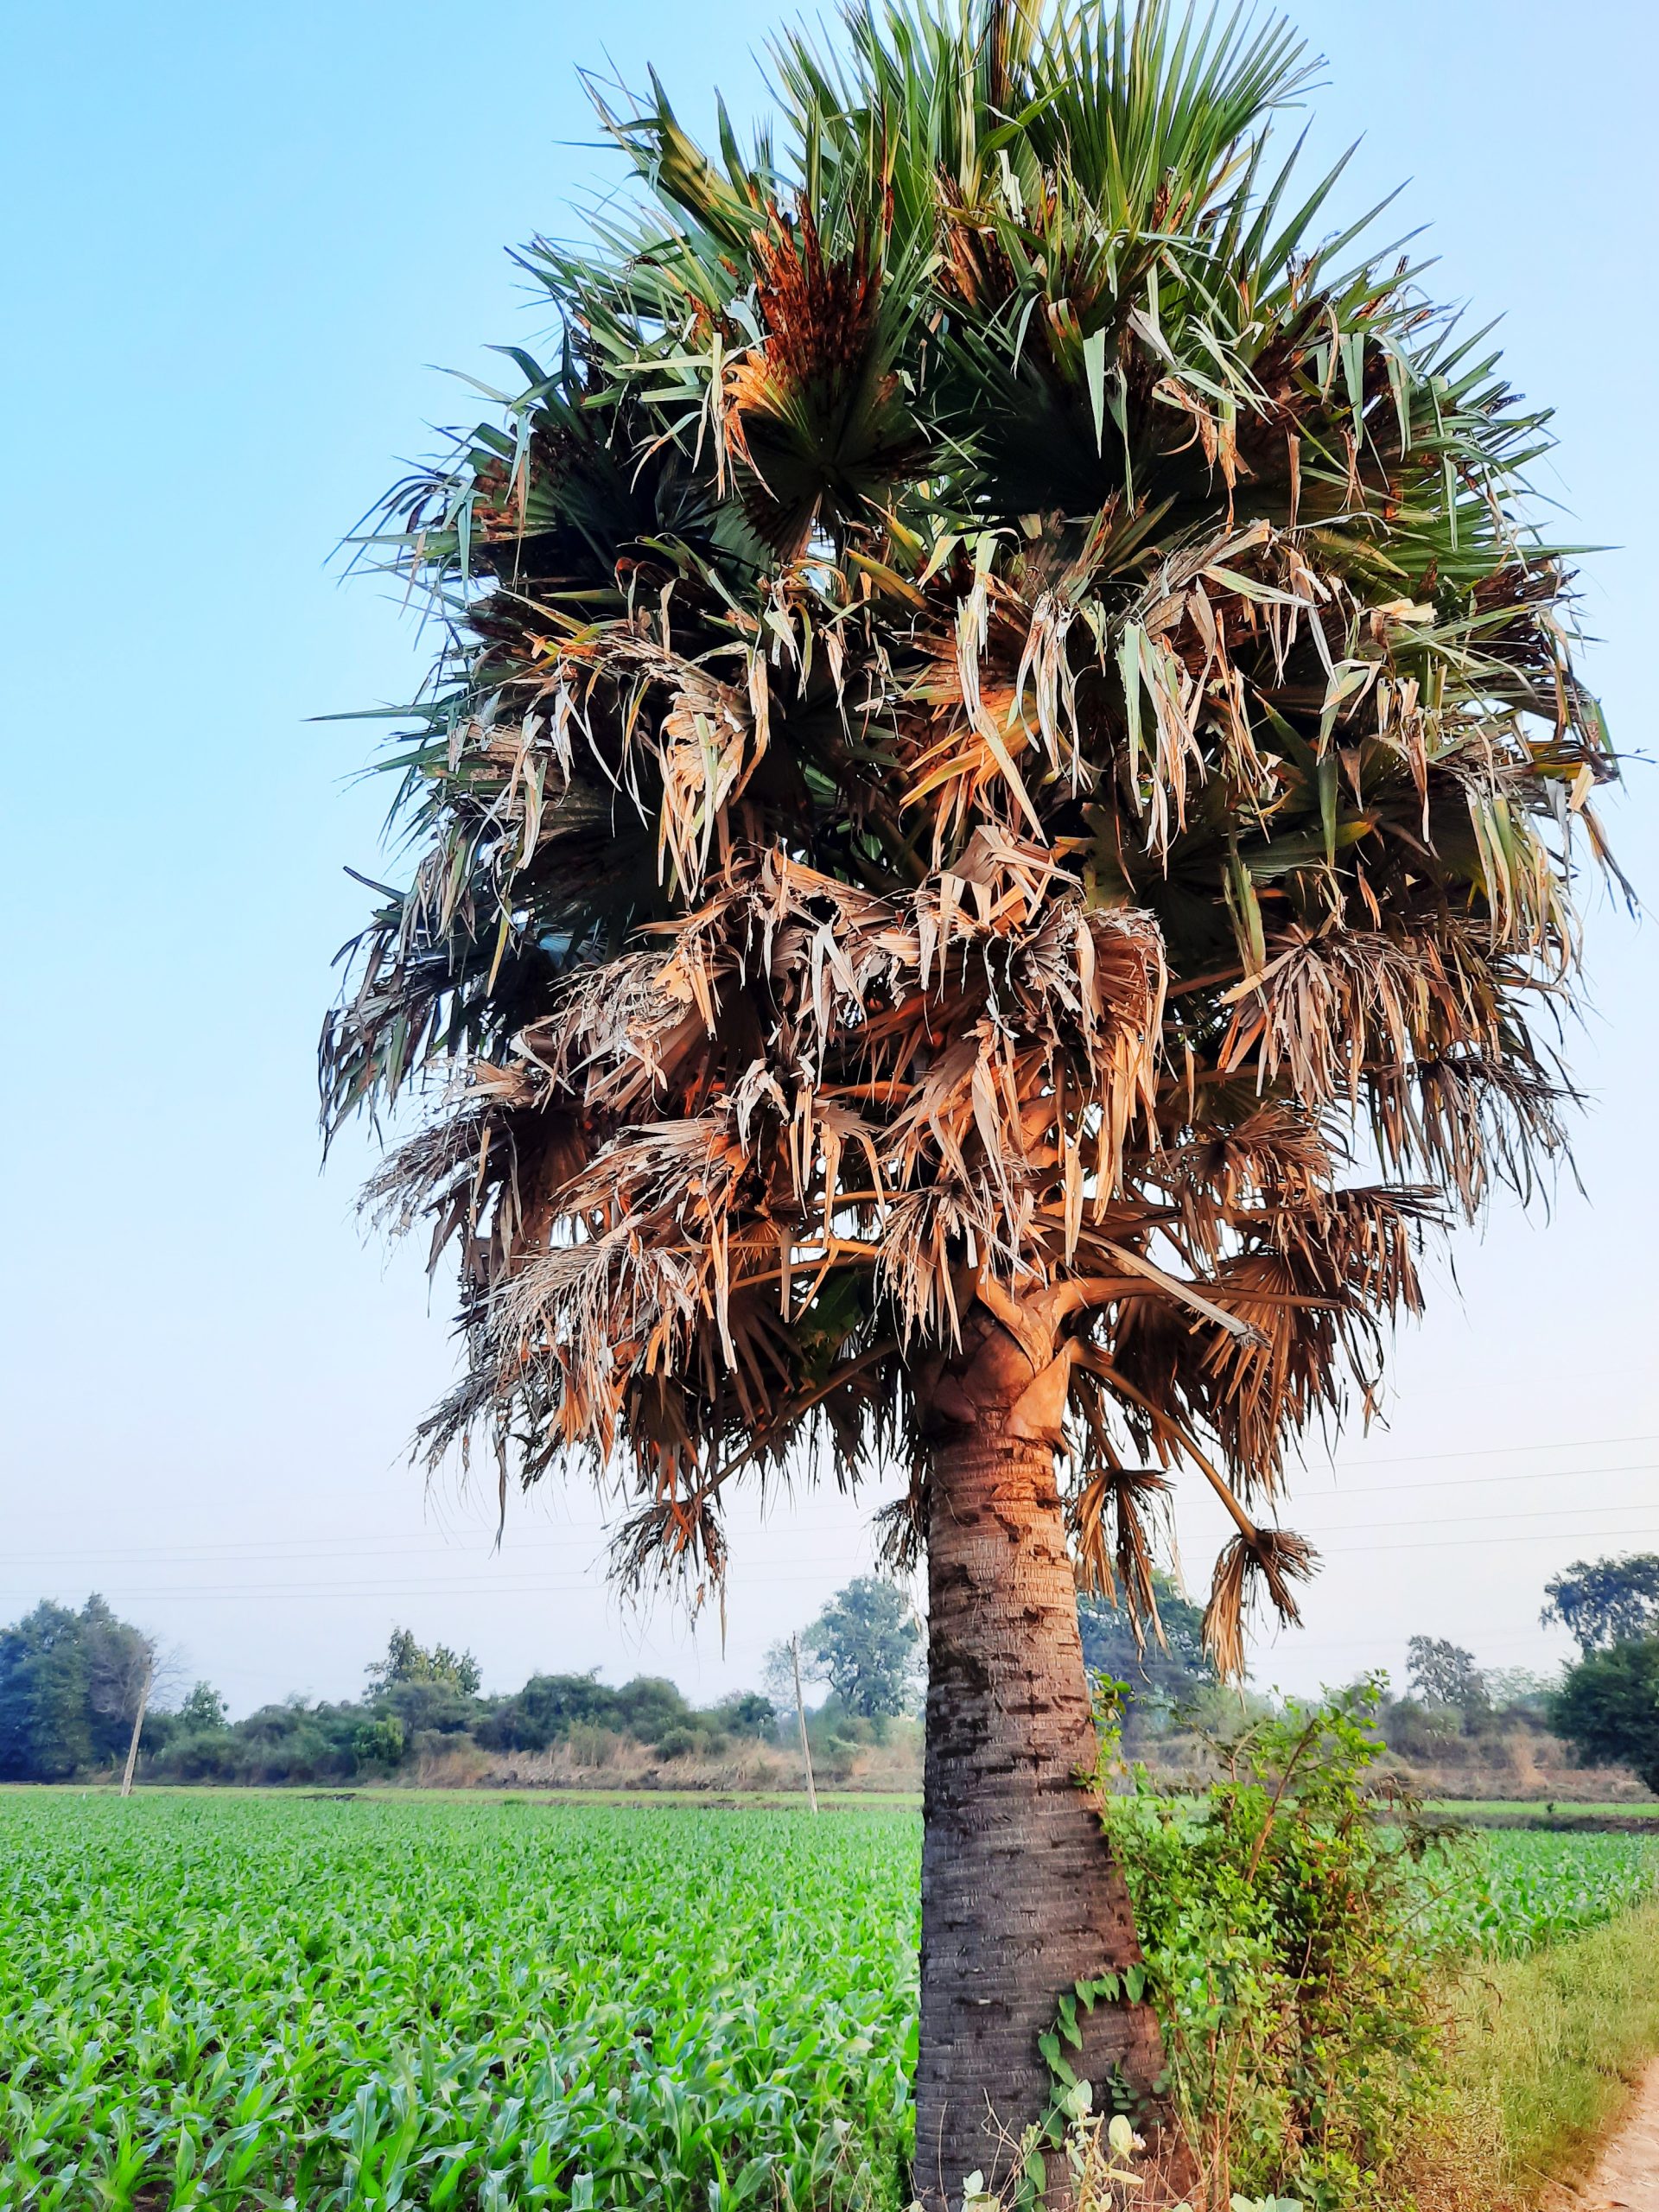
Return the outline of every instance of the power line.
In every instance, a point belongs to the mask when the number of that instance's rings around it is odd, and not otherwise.
[[[1659,1442],[1659,1433],[1637,1435],[1550,1443],[1519,1444],[1463,1448],[1452,1452],[1433,1452],[1395,1456],[1389,1459],[1330,1462],[1332,1471],[1351,1468],[1357,1471],[1378,1465],[1415,1464],[1430,1461],[1494,1456],[1519,1452],[1573,1451],[1615,1447],[1630,1444]]]
[[[1413,1465],[1541,1452],[1565,1452],[1659,1442],[1659,1431],[1624,1436],[1503,1445],[1330,1462],[1325,1468],[1303,1466],[1299,1471],[1302,1479],[1328,1473],[1369,1471],[1379,1466]],[[1535,1474],[1433,1478],[1423,1484],[1376,1485],[1377,1491],[1502,1481],[1561,1479],[1607,1473],[1652,1471],[1654,1463],[1641,1463],[1632,1467],[1554,1470]],[[271,1544],[328,1544],[334,1538],[229,1539],[222,1545],[194,1548],[205,1551],[259,1552]],[[173,1547],[123,1547],[118,1551],[96,1555],[76,1551],[63,1557],[140,1556],[147,1548],[175,1556]],[[806,1516],[810,1508],[789,1507],[791,1522]],[[1366,1495],[1366,1488],[1344,1491],[1343,1496]],[[10,1557],[49,1558],[54,1554],[14,1554]],[[80,1517],[66,1514],[55,1518]]]
[[[412,1531],[389,1542],[367,1534],[361,1541],[336,1535],[235,1539],[185,1545],[128,1545],[34,1553],[9,1551],[6,1556],[12,1564],[34,1564],[114,1558],[124,1560],[149,1557],[168,1560],[234,1561],[238,1557],[303,1559],[314,1555],[348,1558],[421,1555],[437,1545],[459,1552],[463,1542],[493,1553],[497,1548],[493,1522],[458,1532],[443,1530]],[[588,1524],[542,1536],[515,1536],[510,1532],[503,1540],[501,1551],[572,1549],[589,1541],[602,1548],[608,1542],[607,1523]],[[815,1516],[810,1509],[789,1511],[785,1517],[789,1527],[814,1525]],[[842,1525],[842,1515],[816,1516],[820,1526]]]
[[[155,1548],[146,1555],[130,1551],[10,1554],[13,1567],[66,1564],[82,1567],[102,1559],[149,1556],[167,1566],[185,1567],[194,1563],[222,1567],[237,1564],[237,1555]],[[465,1556],[457,1551],[434,1554],[418,1544],[398,1543],[391,1545],[350,1547],[335,1553],[251,1549],[251,1563],[326,1563],[332,1557],[352,1560],[399,1557],[431,1558],[436,1563],[447,1556],[465,1565]],[[1441,1516],[1421,1524],[1425,1531],[1475,1523],[1503,1524],[1572,1513],[1580,1516],[1626,1513],[1633,1509],[1631,1501],[1602,1506],[1580,1505]],[[1338,1523],[1324,1531],[1315,1525],[1306,1533],[1340,1536],[1390,1531],[1401,1526],[1397,1518],[1365,1523]],[[505,1560],[528,1553],[569,1550],[572,1547],[558,1541],[530,1541],[506,1548],[500,1555]],[[1659,1471],[1659,1463],[1643,1463],[1636,1466],[1572,1471],[1580,1476],[1641,1474]],[[590,1576],[563,1584],[543,1580],[534,1586],[547,1590],[592,1587]],[[1393,1495],[1393,1486],[1382,1485],[1347,1492],[1345,1496]],[[1579,1530],[1558,1532],[1570,1537],[1645,1532]],[[436,1581],[426,1586],[436,1591],[461,1586]],[[506,1586],[493,1582],[476,1586],[480,1589]],[[859,1534],[859,1550],[868,1533],[868,1527]],[[1398,1485],[1402,1489],[1435,1487],[1432,1484]],[[345,1590],[354,1586],[340,1583],[326,1586]],[[1510,1478],[1478,1478],[1481,1482]]]
[[[361,1600],[386,1597],[395,1598],[526,1595],[546,1596],[606,1592],[607,1585],[601,1580],[590,1578],[573,1581],[537,1580],[518,1583],[482,1582],[469,1584],[435,1582],[403,1586],[340,1582],[321,1585],[230,1585],[219,1586],[183,1586],[167,1587],[143,1585],[108,1587],[99,1594],[124,1601],[190,1600],[241,1602],[262,1599],[289,1600],[336,1597]],[[822,1584],[825,1574],[842,1572],[860,1563],[856,1558],[836,1562],[826,1560],[818,1570],[804,1573],[780,1574],[767,1571],[766,1584]],[[17,1599],[33,1594],[20,1585],[0,1595]]]
[[[1627,1538],[1659,1536],[1659,1526],[1652,1525],[1623,1529],[1530,1531],[1512,1535],[1452,1538],[1439,1545],[1432,1540],[1375,1543],[1351,1547],[1334,1546],[1325,1552],[1324,1556],[1332,1558],[1355,1554],[1419,1548],[1449,1549],[1474,1545],[1491,1546],[1496,1544],[1623,1541]]]
[[[105,1559],[131,1560],[150,1558],[173,1564],[233,1564],[239,1558],[268,1561],[432,1556],[432,1546],[444,1546],[454,1554],[461,1548],[439,1530],[426,1537],[415,1535],[391,1542],[340,1542],[336,1537],[250,1539],[182,1548],[156,1546],[35,1553],[13,1552],[8,1554],[12,1565],[83,1564]],[[1659,1471],[1659,1461],[1616,1465],[1440,1478],[1349,1487],[1329,1494],[1334,1500],[1453,1487],[1640,1475]],[[607,1539],[602,1530],[503,1541],[503,1554],[569,1549],[588,1540],[603,1548]],[[1525,1517],[1505,1515],[1444,1516],[1449,1520]],[[791,1513],[791,1526],[811,1520],[809,1513]],[[1627,1507],[1582,1508],[1586,1511],[1618,1511]],[[1351,1524],[1356,1528],[1394,1526],[1392,1522]],[[481,1529],[476,1541],[486,1541]]]
[[[1443,1516],[1418,1524],[1426,1535],[1438,1529],[1463,1527],[1470,1524],[1507,1525],[1517,1521],[1554,1517],[1562,1514],[1619,1514],[1632,1510],[1631,1502],[1603,1507],[1575,1506],[1544,1509],[1521,1513],[1504,1512]],[[513,1585],[493,1580],[467,1584],[435,1580],[419,1586],[435,1592],[537,1588],[549,1592],[577,1592],[600,1586],[603,1572],[596,1560],[592,1572],[572,1580],[538,1579],[533,1582]],[[1385,1533],[1400,1529],[1401,1522],[1394,1519],[1367,1523],[1333,1524],[1327,1529],[1304,1522],[1300,1532],[1315,1538]],[[218,1593],[229,1595],[237,1589],[254,1593],[305,1594],[302,1586],[248,1584],[213,1586]],[[118,1592],[105,1590],[103,1594],[132,1595],[144,1590],[158,1596],[182,1595],[202,1587],[195,1584],[158,1589],[153,1585],[129,1584]],[[384,1585],[341,1581],[308,1586],[313,1592],[371,1592],[385,1588]],[[1555,1535],[1574,1541],[1599,1535],[1612,1537],[1649,1531],[1573,1530],[1536,1532],[1542,1536]],[[165,1554],[160,1563],[175,1567],[190,1565],[189,1554]],[[60,1555],[65,1563],[84,1565],[86,1557],[120,1555]],[[774,1574],[769,1564],[765,1571],[771,1580],[814,1579]],[[864,1550],[861,1541],[849,1559],[841,1564],[855,1564]],[[36,1564],[26,1555],[13,1555],[12,1565]],[[809,1555],[827,1567],[830,1563],[819,1551]],[[235,1561],[207,1560],[201,1563],[223,1566]],[[779,1565],[796,1565],[799,1560],[785,1560]],[[21,1586],[13,1586],[13,1594],[23,1594]],[[1485,1541],[1446,1538],[1446,1541]],[[1344,1548],[1338,1545],[1331,1555],[1337,1555]],[[296,1554],[302,1563],[327,1563],[309,1561]],[[457,1560],[463,1568],[470,1562]],[[276,1563],[262,1560],[252,1563]]]
[[[1281,1644],[1276,1637],[1271,1642],[1260,1639],[1261,1650],[1287,1649],[1297,1656],[1317,1656],[1320,1652],[1375,1648],[1387,1644],[1402,1644],[1409,1640],[1407,1630],[1380,1629],[1364,1637],[1339,1638],[1327,1637],[1313,1630],[1284,1630],[1286,1637],[1294,1636],[1294,1643]],[[1540,1630],[1529,1634],[1497,1637],[1479,1637],[1481,1651],[1539,1650],[1545,1632]]]
[[[1659,1461],[1615,1466],[1563,1469],[1527,1472],[1509,1471],[1503,1474],[1422,1479],[1402,1483],[1357,1486],[1319,1494],[1344,1498],[1372,1495],[1393,1495],[1399,1491],[1526,1482],[1554,1481],[1624,1474],[1640,1474],[1659,1471]]]
[[[1534,1520],[1568,1513],[1625,1513],[1637,1509],[1628,1500],[1618,1504],[1599,1507],[1572,1505],[1558,1508],[1533,1509],[1523,1512],[1501,1512],[1438,1516],[1420,1524],[1424,1529],[1459,1526],[1472,1522],[1493,1523]],[[1369,1523],[1332,1524],[1328,1533],[1338,1535],[1354,1535],[1398,1529],[1401,1524],[1398,1519]],[[1306,1532],[1317,1535],[1321,1532],[1316,1526]]]
[[[128,1600],[238,1601],[342,1598],[356,1600],[390,1598],[533,1595],[542,1597],[602,1592],[604,1584],[590,1577],[571,1581],[541,1580],[512,1583],[494,1581],[468,1583],[429,1582],[414,1585],[359,1584],[182,1586],[159,1588],[144,1585],[111,1588],[102,1594]],[[1589,1530],[1580,1529],[1434,1539],[1431,1537],[1352,1546],[1335,1545],[1324,1549],[1325,1558],[1419,1548],[1440,1550],[1513,1543],[1602,1541],[1659,1535],[1659,1526],[1649,1524],[1637,1528]],[[822,1584],[826,1573],[838,1573],[859,1563],[856,1557],[835,1562],[825,1560],[811,1573],[780,1573],[766,1570],[767,1584]],[[15,1586],[5,1596],[27,1598],[29,1591]],[[1374,1524],[1389,1529],[1396,1523]],[[1489,1516],[1500,1522],[1510,1516]]]

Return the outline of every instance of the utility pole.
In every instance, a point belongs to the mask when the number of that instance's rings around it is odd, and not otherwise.
[[[124,1800],[131,1792],[142,1728],[155,1675],[155,1662],[153,1651],[146,1664],[137,1706],[119,1795]]]
[[[791,1638],[791,1652],[794,1686],[807,1794],[810,1811],[815,1817],[818,1811],[808,1736],[799,1662],[798,1634]]]

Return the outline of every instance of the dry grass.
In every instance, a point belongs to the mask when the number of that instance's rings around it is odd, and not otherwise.
[[[1659,2049],[1659,1904],[1523,1961],[1483,1966],[1467,1974],[1454,2000],[1453,2099],[1450,2110],[1428,2137],[1402,2188],[1423,2212],[1524,2212],[1543,2202],[1553,2181],[1584,2175],[1599,2143],[1622,2116],[1635,2083]]]
[[[1602,1805],[1627,1802],[1637,1808],[1651,1802],[1650,1796],[1626,1769],[1590,1766],[1577,1763],[1568,1747],[1554,1737],[1530,1729],[1517,1729],[1451,1746],[1454,1755],[1429,1760],[1392,1753],[1388,1764],[1408,1789],[1430,1799],[1516,1802],[1534,1801]]]
[[[490,1752],[468,1744],[455,1751],[422,1758],[411,1778],[419,1787],[700,1790],[724,1793],[792,1791],[801,1788],[801,1760],[792,1746],[734,1742],[726,1751],[664,1758],[654,1747],[604,1730],[573,1731],[571,1739],[543,1751]],[[887,1744],[845,1747],[835,1757],[814,1749],[815,1772],[820,1789],[887,1793],[914,1790],[920,1787],[919,1730],[900,1724]]]
[[[1540,1729],[1524,1726],[1452,1741],[1440,1757],[1423,1759],[1390,1745],[1386,1770],[1407,1789],[1433,1802],[1518,1804],[1609,1807],[1628,1805],[1637,1812],[1653,1804],[1651,1796],[1626,1769],[1580,1765],[1565,1743]],[[1202,1786],[1217,1777],[1217,1764],[1201,1737],[1177,1732],[1163,1738],[1135,1738],[1131,1751],[1154,1775],[1173,1784]]]

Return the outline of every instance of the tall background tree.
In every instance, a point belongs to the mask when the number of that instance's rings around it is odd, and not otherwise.
[[[370,1664],[365,1672],[372,1687],[383,1693],[400,1685],[416,1684],[442,1686],[469,1697],[478,1694],[482,1674],[475,1656],[469,1651],[457,1652],[441,1642],[430,1649],[421,1646],[411,1630],[397,1627],[390,1633],[385,1656]]]
[[[1454,1709],[1465,1722],[1471,1722],[1491,1712],[1491,1697],[1486,1679],[1471,1651],[1449,1642],[1419,1635],[1408,1639],[1408,1679],[1413,1691],[1426,1702]]]
[[[93,1593],[78,1612],[44,1599],[22,1618],[0,1630],[0,1779],[54,1782],[121,1762],[128,1754],[141,1696],[158,1669],[156,1644],[140,1629],[118,1618],[105,1599]]]
[[[857,1578],[835,1597],[802,1635],[801,1645],[813,1673],[826,1681],[850,1714],[881,1721],[901,1715],[909,1706],[919,1655],[920,1633],[911,1605],[890,1580],[867,1575]]]
[[[1084,1596],[1078,1606],[1084,1663],[1090,1675],[1127,1686],[1126,1718],[1132,1723],[1147,1711],[1177,1709],[1217,1681],[1215,1665],[1205,1646],[1202,1610],[1182,1595],[1168,1573],[1155,1568],[1152,1578],[1160,1633],[1149,1637],[1127,1606],[1106,1603],[1099,1596]]]
[[[1627,1765],[1648,1789],[1659,1796],[1659,1554],[1636,1554],[1574,1563],[1545,1585],[1548,1601],[1540,1618],[1545,1624],[1558,1621],[1573,1637],[1582,1656],[1567,1671],[1548,1703],[1549,1725],[1586,1761]]]
[[[1543,1625],[1558,1622],[1567,1629],[1585,1656],[1640,1637],[1659,1635],[1659,1554],[1647,1554],[1577,1561],[1545,1585],[1548,1601],[1540,1616]]]
[[[228,1713],[225,1698],[206,1680],[198,1680],[181,1703],[175,1717],[179,1730],[194,1732],[212,1732],[224,1730],[228,1725]]]
[[[1039,2040],[1074,1984],[1137,1956],[1127,1895],[1078,1777],[1095,1759],[1072,1577],[1122,1598],[1155,1636],[1155,1516],[1180,1470],[1211,1486],[1232,1522],[1205,1616],[1212,1661],[1236,1673],[1255,1592],[1291,1618],[1311,1549],[1274,1517],[1287,1452],[1309,1421],[1372,1403],[1389,1319],[1419,1309],[1418,1242],[1505,1180],[1524,1194],[1562,1147],[1562,1084],[1537,1011],[1559,1006],[1575,960],[1570,849],[1611,766],[1599,714],[1573,671],[1567,575],[1519,504],[1546,419],[1508,391],[1491,347],[1424,299],[1410,261],[1332,222],[1334,176],[1300,183],[1268,138],[1313,67],[1287,28],[1059,2],[896,0],[849,15],[835,52],[791,34],[773,55],[779,120],[753,144],[695,145],[662,92],[598,105],[643,191],[582,250],[537,240],[522,259],[548,295],[551,336],[500,413],[391,494],[368,548],[431,594],[446,645],[392,754],[414,872],[380,896],[321,1047],[326,1121],[426,1096],[429,1116],[387,1159],[373,1201],[460,1257],[465,1372],[422,1431],[433,1459],[477,1435],[524,1481],[580,1471],[633,1494],[617,1539],[625,1578],[669,1571],[700,1598],[724,1573],[723,1501],[736,1479],[897,1471],[906,1489],[886,1524],[898,1560],[927,1555],[930,1637],[916,2188],[935,2207],[1050,2103]],[[1128,2082],[1155,2135],[1160,2043],[1150,2008],[1123,2002],[1090,2015],[1079,2070]]]
[[[1549,1703],[1549,1723],[1586,1761],[1627,1765],[1649,1790],[1659,1796],[1659,1636],[1648,1636],[1590,1650],[1567,1672]]]

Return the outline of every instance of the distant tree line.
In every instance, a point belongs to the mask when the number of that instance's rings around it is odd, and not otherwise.
[[[385,1778],[425,1758],[474,1747],[488,1752],[543,1752],[563,1742],[595,1751],[601,1738],[635,1741],[668,1760],[695,1753],[717,1757],[738,1738],[769,1733],[774,1722],[771,1700],[757,1693],[737,1693],[707,1708],[696,1707],[670,1680],[644,1675],[613,1688],[589,1674],[536,1674],[511,1695],[484,1695],[478,1662],[470,1652],[421,1645],[410,1631],[399,1628],[390,1637],[386,1654],[370,1667],[364,1698],[339,1703],[295,1699],[263,1707],[232,1724],[219,1714],[203,1726],[188,1726],[183,1713],[162,1732],[145,1770],[148,1780],[222,1783],[339,1783]]]
[[[225,1784],[338,1783],[387,1778],[429,1757],[472,1748],[489,1754],[538,1753],[568,1744],[582,1764],[598,1764],[620,1743],[645,1746],[660,1759],[718,1758],[747,1744],[789,1741],[775,1697],[752,1688],[698,1707],[668,1679],[642,1675],[614,1688],[589,1674],[536,1674],[510,1695],[485,1695],[475,1656],[440,1643],[428,1649],[401,1626],[369,1668],[362,1697],[336,1701],[289,1698],[231,1721],[222,1696],[200,1681],[172,1709],[146,1712],[139,1747],[145,1781]],[[131,1685],[141,1657],[149,1665],[153,1646],[96,1596],[79,1612],[46,1602],[0,1633],[0,1781],[58,1782],[113,1772],[126,1755],[135,1710]],[[815,1751],[831,1770],[864,1743],[884,1739],[890,1722],[912,1707],[917,1629],[906,1601],[893,1586],[868,1577],[839,1593],[805,1633],[804,1675],[830,1691],[810,1717]]]
[[[143,1714],[140,1772],[149,1782],[332,1784],[386,1778],[448,1751],[538,1754],[567,1745],[579,1764],[600,1764],[617,1745],[645,1745],[658,1759],[714,1758],[764,1742],[792,1754],[796,1727],[790,1645],[774,1649],[763,1688],[734,1693],[700,1708],[666,1678],[641,1675],[614,1688],[589,1674],[536,1674],[512,1694],[485,1695],[475,1656],[397,1628],[367,1671],[364,1695],[338,1702],[289,1698],[232,1721],[219,1692],[200,1681],[170,1710],[154,1703]],[[1576,1563],[1547,1585],[1543,1619],[1567,1626],[1581,1655],[1558,1681],[1516,1669],[1482,1669],[1471,1651],[1445,1638],[1411,1637],[1403,1694],[1382,1700],[1376,1720],[1390,1751],[1408,1760],[1454,1762],[1520,1730],[1559,1735],[1587,1763],[1626,1765],[1659,1795],[1659,1554]],[[118,1771],[139,1712],[138,1685],[156,1677],[154,1643],[94,1594],[78,1611],[45,1600],[0,1633],[0,1781],[52,1783]],[[922,1692],[923,1630],[902,1591],[879,1577],[849,1584],[794,1640],[804,1678],[828,1692],[808,1717],[812,1756],[830,1771],[914,1718]],[[1202,1613],[1167,1576],[1157,1575],[1158,1627],[1138,1638],[1125,1612],[1096,1599],[1079,1605],[1085,1664],[1096,1679],[1119,1685],[1126,1745],[1136,1756],[1187,1729],[1236,1717],[1238,1693],[1221,1687],[1202,1637]]]
[[[1203,1610],[1186,1599],[1169,1576],[1158,1573],[1154,1578],[1160,1635],[1145,1630],[1139,1643],[1126,1613],[1098,1600],[1084,1600],[1079,1608],[1085,1663],[1095,1678],[1116,1684],[1127,1750],[1150,1754],[1165,1740],[1189,1732],[1230,1734],[1240,1725],[1241,1692],[1221,1684],[1203,1639]],[[1389,1749],[1402,1758],[1429,1760],[1445,1757],[1455,1741],[1476,1750],[1484,1739],[1545,1728],[1551,1684],[1523,1669],[1482,1669],[1471,1652],[1450,1643],[1418,1635],[1409,1639],[1405,1685],[1398,1696],[1380,1695],[1376,1703],[1376,1722]],[[1242,1694],[1243,1708],[1267,1714],[1270,1701],[1249,1690]]]
[[[1547,1732],[1564,1741],[1584,1764],[1627,1767],[1647,1789],[1659,1795],[1659,1554],[1578,1560],[1547,1583],[1541,1623],[1565,1626],[1579,1647],[1580,1657],[1553,1679],[1518,1669],[1481,1669],[1471,1651],[1448,1640],[1417,1636],[1408,1641],[1406,1694],[1381,1701],[1376,1720],[1391,1751],[1409,1759],[1452,1762],[1522,1732]]]
[[[1521,1669],[1483,1669],[1471,1651],[1447,1639],[1414,1635],[1408,1642],[1405,1679],[1397,1694],[1378,1699],[1375,1725],[1395,1758],[1430,1764],[1479,1764],[1522,1735],[1558,1737],[1586,1764],[1627,1766],[1649,1789],[1659,1795],[1659,1554],[1577,1561],[1547,1584],[1542,1622],[1565,1625],[1580,1648],[1579,1659],[1554,1678]],[[1165,1576],[1155,1581],[1162,1634],[1137,1643],[1127,1618],[1111,1606],[1085,1601],[1080,1609],[1085,1661],[1093,1675],[1121,1684],[1126,1747],[1134,1754],[1153,1756],[1160,1743],[1192,1728],[1206,1732],[1230,1708],[1236,1726],[1238,1693],[1220,1688],[1203,1645],[1201,1614]]]

